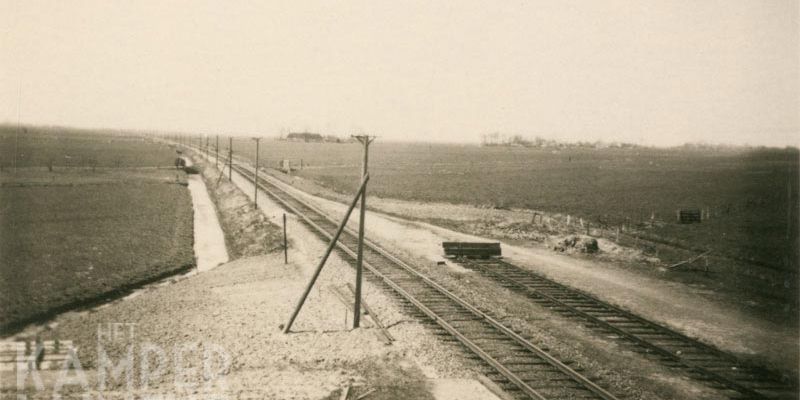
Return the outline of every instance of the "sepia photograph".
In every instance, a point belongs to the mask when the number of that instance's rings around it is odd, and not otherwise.
[[[0,0],[0,400],[799,400],[800,389],[800,0],[602,0],[442,1]]]

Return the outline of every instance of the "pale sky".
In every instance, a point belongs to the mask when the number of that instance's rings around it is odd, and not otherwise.
[[[797,0],[712,0],[446,1],[281,2],[253,1],[22,1],[0,0],[0,121],[77,126],[172,130],[203,133],[277,135],[281,129],[336,134],[367,133],[393,140],[478,141],[483,133],[498,132],[567,140],[617,140],[664,146],[692,141],[777,145],[800,144],[800,12]]]

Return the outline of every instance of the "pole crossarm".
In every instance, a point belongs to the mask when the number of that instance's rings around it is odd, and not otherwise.
[[[364,144],[366,140],[368,146],[370,144],[377,138],[377,136],[363,135],[351,135],[351,137],[357,139],[360,143]]]
[[[364,191],[370,175],[366,175],[363,180],[358,191],[349,205],[347,212],[339,225],[315,271],[311,279],[307,285],[282,333],[289,333],[292,326],[303,305],[320,274],[328,258],[335,246],[341,233],[344,229],[354,208]]]

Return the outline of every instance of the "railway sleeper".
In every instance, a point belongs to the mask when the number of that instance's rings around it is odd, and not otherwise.
[[[539,359],[524,358],[520,357],[520,358],[505,359],[501,361],[503,365],[513,368],[530,368],[536,365],[544,365],[548,364],[546,361]]]
[[[597,397],[593,393],[585,389],[579,389],[567,390],[555,388],[544,388],[536,391],[548,399],[594,399]]]
[[[571,299],[565,300],[557,299],[559,300],[563,303],[570,306],[577,307],[589,307],[596,308],[603,307],[594,302],[586,300],[575,299]]]
[[[575,309],[577,309],[581,311],[591,315],[597,318],[598,317],[603,315],[616,314],[617,312],[613,310],[591,307],[575,307]]]
[[[653,335],[661,333],[657,331],[649,328],[641,328],[623,329],[619,328],[629,334],[636,335],[634,336],[645,335]]]
[[[491,333],[489,334],[481,334],[473,336],[470,337],[470,340],[510,340],[510,338],[506,335],[498,333],[497,334]]]
[[[658,332],[660,333],[648,334],[644,334],[636,335],[652,343],[657,345],[660,343],[667,343],[663,346],[675,346],[678,344],[686,344],[686,341],[684,339],[672,336]]]
[[[694,356],[690,355],[681,354],[676,356],[681,360],[693,365],[713,367],[720,367],[724,368],[728,370],[737,371],[745,371],[738,368],[736,364],[726,363],[724,361],[714,358],[709,358],[708,355],[698,355]]]
[[[576,384],[574,378],[556,369],[535,368],[531,369],[527,369],[513,370],[514,374],[525,382],[559,382],[560,384],[571,383]]]
[[[531,386],[534,390],[541,391],[556,389],[583,389],[583,386],[573,381],[567,382],[562,380],[554,379],[556,380],[545,379],[541,380],[535,379],[530,380],[525,380],[525,382]]]
[[[636,323],[638,326],[640,323],[621,315],[605,315],[598,318],[602,319],[605,322],[616,325],[618,324],[624,326],[628,324]]]
[[[545,360],[534,354],[529,352],[525,349],[518,348],[514,348],[510,346],[504,346],[504,348],[492,347],[488,347],[484,349],[488,353],[493,353],[495,359],[517,359],[534,360],[541,361],[547,364],[546,360]]]
[[[736,371],[740,368],[733,364],[723,361],[717,360],[713,360],[707,362],[697,363],[702,365],[703,368],[708,369],[714,371]]]

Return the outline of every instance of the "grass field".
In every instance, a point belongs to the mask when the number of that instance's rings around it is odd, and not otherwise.
[[[14,167],[16,152],[16,164],[18,168],[31,167],[46,167],[50,165],[57,167],[89,167],[94,165],[101,167],[144,167],[173,165],[175,154],[174,149],[162,144],[157,144],[140,136],[115,132],[94,131],[62,128],[17,127],[8,125],[0,125],[0,167],[6,171]]]
[[[55,139],[29,138],[23,141],[33,154],[59,154],[67,150],[78,157],[96,157],[104,162],[98,169],[55,167],[52,172],[42,167],[43,157],[33,157],[15,173],[9,168],[0,174],[0,332],[13,331],[25,323],[38,320],[51,314],[121,293],[141,284],[194,266],[193,241],[193,215],[191,199],[186,187],[176,183],[176,170],[109,167],[116,164],[116,160],[99,154],[116,154],[132,167],[139,160],[145,165],[171,165],[175,152],[167,146],[144,142],[130,146],[129,140],[99,136],[64,136]],[[2,153],[3,160],[7,160],[8,153]]]
[[[717,151],[666,149],[540,149],[516,147],[483,147],[467,145],[381,143],[379,139],[370,150],[370,195],[408,200],[437,201],[503,208],[518,208],[573,215],[603,226],[635,225],[652,217],[661,223],[647,229],[650,235],[681,244],[686,247],[706,248],[775,268],[797,270],[798,194],[798,153],[796,149],[744,149]],[[260,158],[263,165],[275,166],[280,158],[292,159],[296,165],[301,158],[306,167],[297,173],[338,192],[351,193],[357,189],[361,149],[358,144],[340,144],[270,141],[262,144]],[[709,209],[711,219],[700,224],[682,225],[676,223],[676,209],[685,207]],[[254,159],[252,140],[234,140],[234,152]]]

